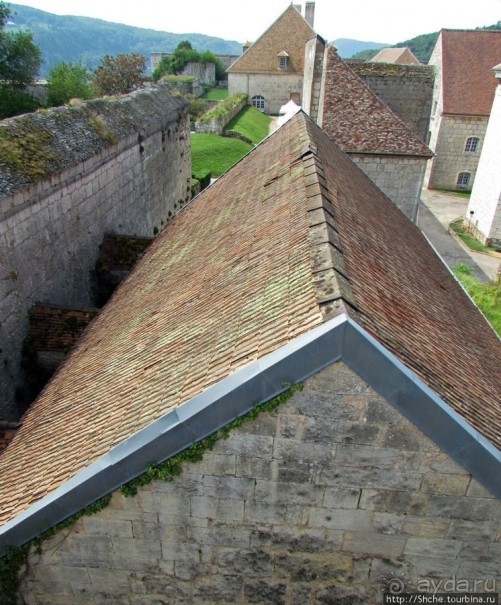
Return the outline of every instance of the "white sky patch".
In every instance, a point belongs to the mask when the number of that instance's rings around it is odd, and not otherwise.
[[[233,0],[185,0],[181,2],[150,0],[133,1],[118,0],[17,0],[17,3],[57,14],[87,16],[130,25],[175,33],[201,33],[241,42],[248,40],[254,41],[290,4],[283,0],[254,0],[246,3]],[[316,0],[315,31],[329,41],[339,38],[349,38],[393,44],[419,35],[438,31],[442,28],[455,29],[474,29],[479,26],[495,24],[501,17],[501,0],[420,0],[416,2],[405,2],[398,0],[343,2],[339,0]]]

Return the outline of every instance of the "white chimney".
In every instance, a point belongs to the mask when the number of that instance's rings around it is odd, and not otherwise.
[[[295,4],[293,5],[295,9],[299,12],[300,15],[301,13],[301,5],[299,4]]]

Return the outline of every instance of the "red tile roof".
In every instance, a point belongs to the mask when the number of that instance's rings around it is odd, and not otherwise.
[[[325,131],[345,152],[406,155],[432,157],[430,150],[391,110],[338,55],[334,47],[328,46],[327,53],[323,117],[322,126]]]
[[[179,213],[154,242],[27,414],[16,437],[0,457],[0,522],[6,522],[138,430],[247,363],[277,349],[336,313],[335,300],[344,308],[493,443],[501,444],[499,368],[501,364],[501,346],[491,329],[419,231],[323,132],[302,111],[269,137]]]
[[[315,36],[315,32],[292,4],[280,16],[248,49],[240,58],[235,61],[227,71],[231,73],[266,73],[289,74],[294,73],[303,74],[304,68],[305,45],[308,40]],[[284,50],[287,54],[287,69],[280,69],[278,57]]]
[[[492,68],[500,62],[501,56],[501,31],[489,30],[459,31],[443,29],[437,43],[442,43],[443,112],[449,114],[479,115],[486,116],[490,114],[497,82]]]

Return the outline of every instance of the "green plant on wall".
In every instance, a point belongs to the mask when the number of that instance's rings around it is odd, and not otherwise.
[[[134,496],[137,492],[138,488],[156,480],[171,481],[182,472],[182,463],[196,462],[202,460],[204,453],[213,449],[218,441],[229,438],[231,431],[250,421],[254,420],[263,412],[271,413],[288,400],[297,392],[303,390],[303,384],[285,383],[284,391],[268,401],[256,404],[250,411],[200,441],[194,443],[178,454],[159,464],[151,464],[143,474],[123,485],[120,490],[124,496]],[[111,500],[110,493],[55,526],[48,529],[30,542],[19,547],[9,548],[7,552],[0,560],[0,595],[3,599],[0,605],[18,605],[17,593],[22,579],[21,571],[23,567],[27,568],[28,558],[33,546],[35,552],[40,553],[43,542],[51,538],[63,529],[71,527],[77,520],[83,516],[95,514],[106,508]]]

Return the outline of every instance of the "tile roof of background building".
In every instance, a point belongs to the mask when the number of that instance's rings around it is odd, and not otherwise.
[[[134,433],[248,363],[278,349],[344,309],[493,443],[500,446],[500,384],[501,348],[495,334],[417,228],[396,207],[302,111],[264,141],[174,217],[90,327],[79,344],[24,417],[18,434],[0,457],[0,523],[9,520]]]
[[[290,5],[282,14],[248,49],[241,57],[234,62],[228,70],[229,73],[275,73],[285,74],[290,73],[303,74],[304,70],[305,45],[307,41],[316,35],[314,31],[294,6]],[[282,51],[286,51],[288,56],[286,69],[281,69],[277,58]]]
[[[489,116],[497,83],[492,68],[499,63],[501,56],[501,31],[489,30],[480,30],[464,31],[443,29],[438,42],[442,41],[443,112],[449,114],[478,115]]]
[[[391,110],[338,55],[334,47],[330,46],[327,49],[327,63],[325,67],[324,104],[322,126],[326,133],[347,153],[370,153],[432,157],[430,150]]]

